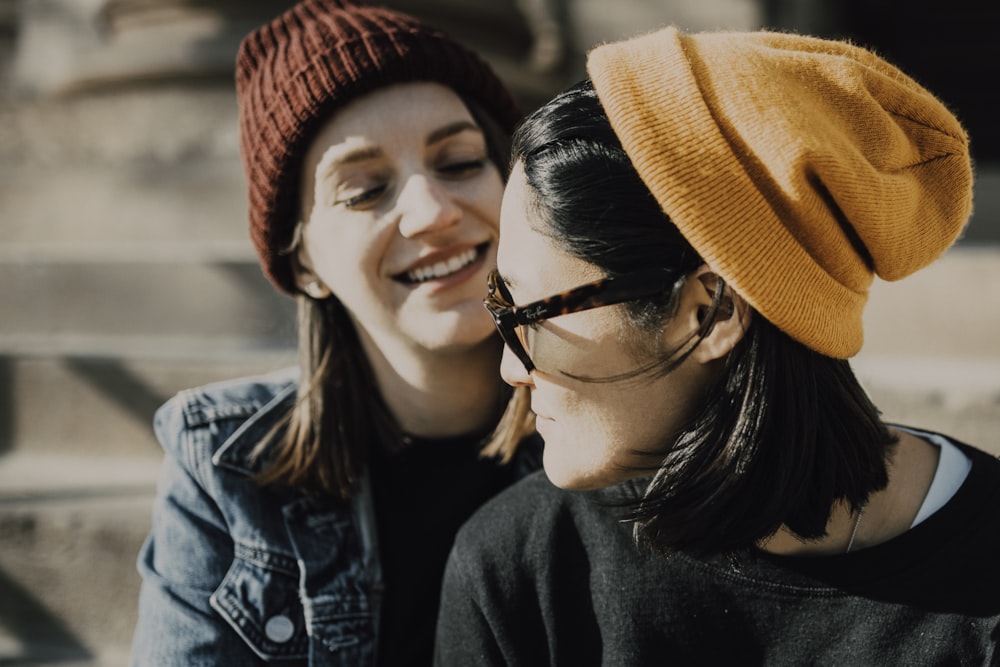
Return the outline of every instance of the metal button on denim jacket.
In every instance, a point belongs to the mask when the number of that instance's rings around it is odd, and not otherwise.
[[[293,369],[265,376],[225,382],[182,392],[158,410],[155,428],[166,453],[154,511],[153,527],[138,559],[143,581],[132,659],[133,665],[253,665],[279,660],[313,666],[374,664],[381,584],[369,483],[365,482],[351,505],[320,504],[290,490],[262,488],[251,479],[258,468],[250,453],[288,410],[295,398],[297,375]]]

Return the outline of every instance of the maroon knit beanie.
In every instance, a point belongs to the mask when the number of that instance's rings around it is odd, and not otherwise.
[[[297,292],[289,256],[281,251],[290,245],[297,220],[300,170],[305,151],[321,124],[345,104],[370,91],[390,84],[414,81],[439,82],[480,104],[504,131],[512,131],[521,115],[515,100],[491,68],[480,57],[445,34],[406,14],[380,7],[358,5],[348,0],[304,0],[246,37],[240,46],[236,66],[236,85],[240,116],[241,154],[248,182],[250,233],[265,275],[281,290],[292,295]]]

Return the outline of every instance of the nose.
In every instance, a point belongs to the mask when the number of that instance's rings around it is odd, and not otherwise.
[[[401,191],[397,203],[400,216],[399,231],[404,238],[414,238],[427,233],[444,230],[458,222],[462,216],[462,209],[452,197],[450,192],[439,183],[423,174],[415,174],[409,177]]]
[[[533,386],[533,380],[531,374],[526,370],[524,365],[513,351],[505,344],[503,350],[500,367],[500,373],[503,380],[508,384],[516,388],[520,386]]]

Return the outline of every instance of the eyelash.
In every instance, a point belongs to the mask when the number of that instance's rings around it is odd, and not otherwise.
[[[359,194],[340,201],[335,203],[344,205],[348,209],[359,207],[372,202],[378,199],[388,189],[388,185],[383,185],[366,190]]]
[[[439,171],[452,176],[465,174],[474,171],[480,170],[486,165],[487,159],[484,158],[474,160],[470,160],[448,164],[440,168]]]
[[[448,164],[438,168],[438,171],[451,178],[459,178],[466,175],[472,175],[482,170],[487,162],[487,158],[470,160]],[[340,204],[349,209],[356,208],[372,203],[381,197],[388,189],[388,185],[381,185],[335,203]]]

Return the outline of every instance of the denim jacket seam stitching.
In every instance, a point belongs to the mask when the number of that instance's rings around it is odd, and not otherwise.
[[[260,548],[235,541],[236,555],[244,560],[267,570],[282,573],[297,579],[299,575],[298,563],[294,557]]]
[[[265,630],[257,625],[254,619],[249,615],[244,613],[240,606],[231,602],[227,596],[223,596],[217,593],[211,596],[210,603],[218,612],[232,621],[230,624],[251,650],[260,657],[266,659],[270,657],[297,658],[304,658],[308,656],[308,640],[303,641],[291,642],[283,646],[267,638]]]

